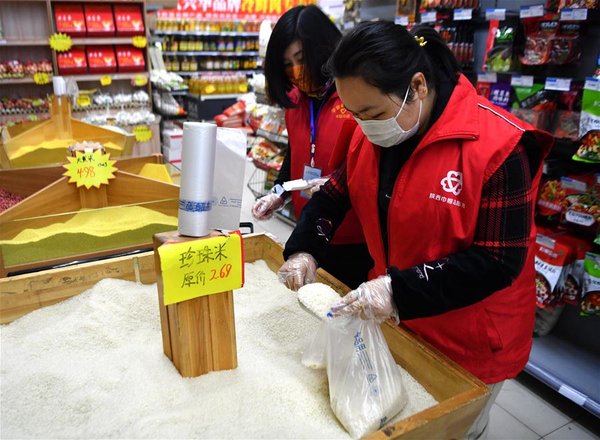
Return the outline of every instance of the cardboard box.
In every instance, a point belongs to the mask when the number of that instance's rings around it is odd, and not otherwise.
[[[86,48],[89,71],[93,73],[113,73],[117,71],[117,63],[114,50],[112,46],[90,46]]]
[[[112,8],[109,4],[86,4],[84,5],[85,19],[87,31],[87,35],[91,37],[105,37],[114,36],[115,32],[115,27]]]
[[[76,47],[66,52],[57,52],[57,59],[59,74],[69,75],[76,74],[83,74],[88,72],[88,66],[84,49],[80,47]]]
[[[162,150],[166,161],[171,163],[175,163],[176,164],[181,163],[181,159],[182,151],[181,149],[166,148],[164,145]]]
[[[59,3],[54,5],[54,15],[56,26],[56,32],[65,33],[71,36],[78,37],[84,37],[86,34],[86,27],[84,14],[82,5],[75,3]]]
[[[117,36],[124,36],[145,35],[144,19],[141,7],[139,4],[132,5],[124,4],[115,4],[113,7]]]
[[[162,138],[163,144],[166,148],[173,149],[177,149],[181,150],[182,148],[183,130],[179,129],[165,129],[162,133]]]
[[[145,70],[145,65],[144,52],[140,49],[133,46],[115,46],[118,66],[118,72],[136,72]]]

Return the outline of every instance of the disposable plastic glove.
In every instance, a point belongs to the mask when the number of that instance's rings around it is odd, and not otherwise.
[[[267,220],[271,218],[275,212],[282,209],[285,203],[285,200],[277,194],[269,194],[256,201],[252,209],[252,215],[258,220]]]
[[[290,256],[287,261],[283,264],[279,270],[278,275],[279,280],[291,290],[296,291],[305,284],[313,283],[315,281],[317,268],[317,262],[309,253],[299,252]]]
[[[329,176],[325,177],[319,178],[317,178],[309,180],[307,183],[311,185],[310,187],[303,190],[302,192],[309,197],[312,197],[315,193],[319,191],[322,185],[323,185],[329,180]]]
[[[361,284],[358,288],[350,292],[339,301],[331,306],[331,310],[328,316],[333,317],[353,315],[359,315],[363,319],[372,319],[378,322],[382,322],[391,317],[398,323],[399,319],[397,309],[393,300],[391,280],[389,274]]]

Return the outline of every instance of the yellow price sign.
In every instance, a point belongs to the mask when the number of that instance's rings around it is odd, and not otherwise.
[[[99,188],[101,184],[109,184],[108,180],[115,177],[113,173],[118,170],[113,166],[117,161],[109,159],[109,153],[103,154],[101,150],[97,150],[92,152],[86,152],[76,151],[76,157],[67,157],[69,163],[62,166],[68,170],[63,175],[69,177],[69,183],[76,183],[78,188],[84,186],[89,190],[92,186]]]
[[[134,47],[139,48],[145,48],[147,45],[147,38],[144,36],[134,36],[132,39],[132,43]]]
[[[104,75],[100,77],[100,82],[102,86],[107,86],[111,84],[112,82],[112,77],[108,75]]]
[[[89,95],[78,95],[77,98],[77,106],[83,108],[88,107],[92,105],[92,101]]]
[[[72,40],[70,36],[66,34],[62,33],[53,33],[49,38],[49,44],[52,49],[58,52],[64,52],[70,50],[72,46]]]
[[[152,139],[153,135],[151,128],[147,125],[137,125],[133,127],[132,131],[135,136],[137,142],[144,142],[148,141]]]
[[[241,235],[237,233],[233,233],[227,236],[222,236],[179,243],[166,243],[158,248],[164,288],[164,304],[169,305],[199,297],[228,291],[242,287],[244,282],[243,245]],[[186,203],[194,205],[194,201]]]
[[[44,85],[49,83],[50,82],[50,78],[48,74],[42,72],[38,72],[33,75],[33,80],[35,84],[40,85]]]
[[[148,81],[148,77],[146,75],[140,74],[136,74],[133,79],[133,83],[134,85],[139,87],[147,85]]]

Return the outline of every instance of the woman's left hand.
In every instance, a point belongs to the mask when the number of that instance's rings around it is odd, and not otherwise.
[[[394,318],[395,322],[399,322],[398,313],[393,300],[391,281],[389,274],[361,284],[358,288],[350,292],[339,301],[332,306],[328,316],[333,317],[353,315],[358,315],[363,319],[372,319],[381,322],[389,318]]]

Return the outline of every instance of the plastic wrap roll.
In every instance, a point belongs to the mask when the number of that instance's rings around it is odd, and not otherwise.
[[[211,123],[185,122],[183,132],[182,160],[179,208],[179,234],[188,236],[199,237],[207,235],[209,231],[208,226],[209,214],[213,201],[213,187],[217,126]]]

